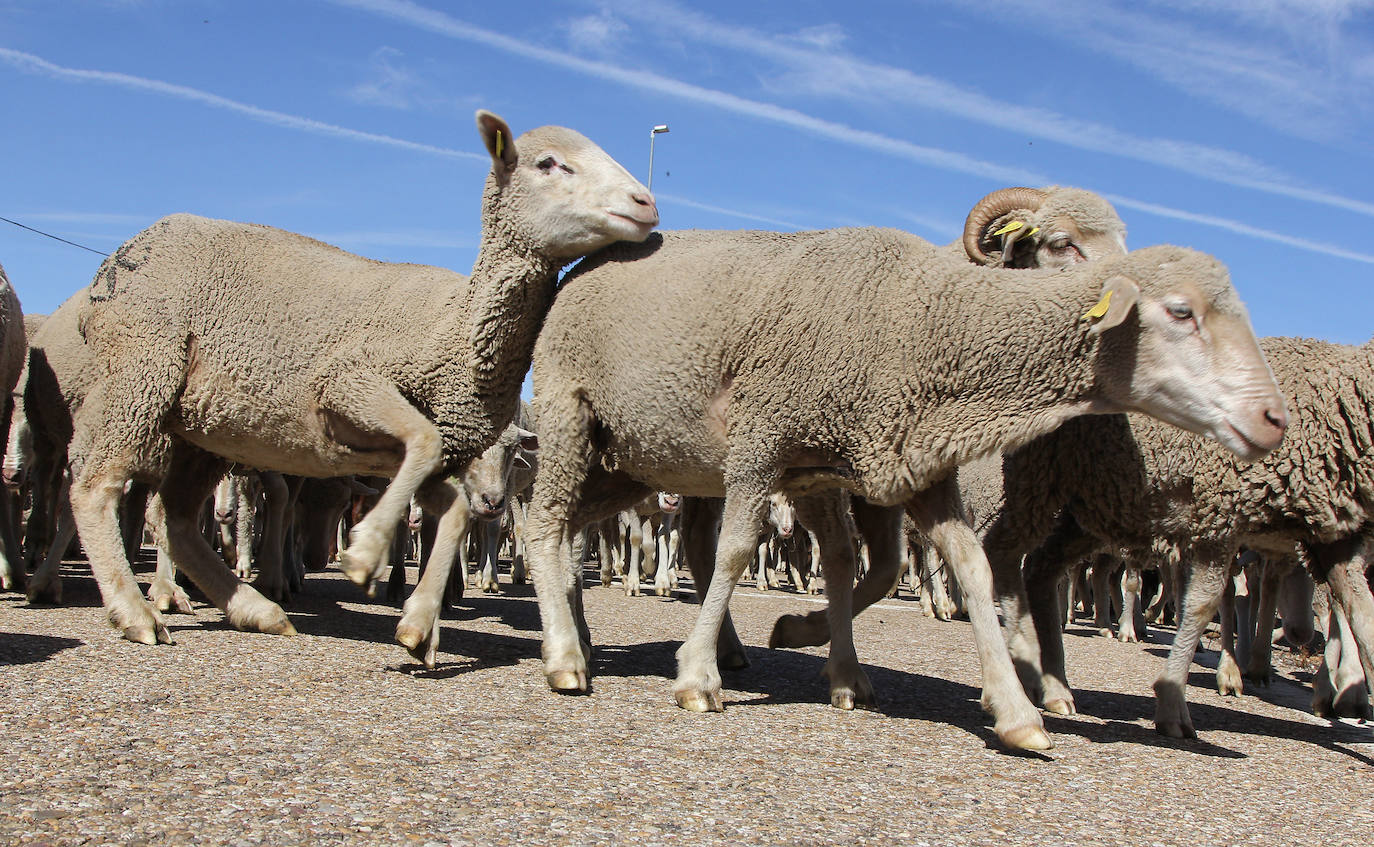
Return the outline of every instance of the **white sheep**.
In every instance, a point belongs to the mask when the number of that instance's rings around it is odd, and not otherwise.
[[[1260,344],[1290,405],[1291,434],[1278,449],[1254,464],[1242,464],[1215,445],[1140,416],[1106,416],[1073,421],[1005,458],[1006,504],[984,540],[999,585],[1009,644],[1027,689],[1042,697],[1047,710],[1068,714],[1075,709],[1065,676],[1062,642],[1051,592],[1064,566],[1103,546],[1149,551],[1161,536],[1179,546],[1189,575],[1177,635],[1157,683],[1156,729],[1172,737],[1195,735],[1184,696],[1187,671],[1202,630],[1215,612],[1237,550],[1243,545],[1264,555],[1289,556],[1300,546],[1318,579],[1329,582],[1334,600],[1348,616],[1366,671],[1374,642],[1374,602],[1363,574],[1374,540],[1374,420],[1369,399],[1374,396],[1374,350],[1303,339],[1268,338]],[[1033,551],[1024,565],[1029,597],[1021,586],[1021,554]]]
[[[500,117],[479,110],[476,125],[493,162],[482,200],[482,244],[471,278],[442,268],[376,262],[299,235],[267,227],[179,215],[164,218],[126,243],[100,267],[82,316],[84,334],[103,368],[74,421],[72,508],[111,619],[129,640],[150,644],[170,640],[162,620],[138,595],[117,538],[116,494],[131,476],[161,481],[169,544],[178,564],[236,628],[278,633],[295,631],[281,609],[221,567],[194,527],[198,508],[229,463],[307,476],[386,475],[393,479],[376,506],[355,528],[339,565],[354,582],[369,585],[388,557],[391,540],[413,494],[456,529],[467,518],[445,476],[459,471],[494,441],[513,415],[537,330],[565,263],[617,240],[644,238],[659,219],[651,194],[604,151],[574,130],[547,126],[515,138]],[[416,593],[397,629],[398,641],[423,656],[437,627],[438,608],[418,605]]]
[[[15,390],[25,366],[26,356],[25,324],[18,297],[4,270],[0,266],[0,395],[3,399],[0,409],[0,445],[8,445],[10,427],[15,405]],[[19,511],[13,504],[15,494],[8,485],[0,485],[0,585],[1,590],[22,590],[25,582],[25,561],[14,520]]]
[[[589,647],[580,613],[580,564],[570,549],[580,527],[657,489],[726,498],[714,573],[696,628],[678,653],[677,702],[691,710],[721,710],[717,641],[733,586],[753,554],[771,492],[793,493],[800,518],[817,536],[829,596],[832,648],[827,667],[833,704],[844,708],[872,701],[872,689],[854,654],[849,607],[854,567],[848,511],[838,488],[850,489],[882,507],[903,503],[951,564],[963,586],[984,673],[984,696],[1004,744],[1041,749],[1050,744],[1038,714],[1021,691],[997,628],[987,563],[948,480],[959,463],[1019,446],[1075,415],[1137,408],[1208,434],[1247,456],[1259,455],[1282,439],[1284,407],[1224,268],[1215,259],[1180,248],[1154,248],[1057,272],[1006,271],[973,266],[912,235],[878,228],[805,233],[675,232],[657,234],[638,247],[602,250],[570,273],[536,344],[534,380],[543,455],[529,520],[530,554],[543,617],[545,676],[554,690],[585,690]]]
[[[974,205],[966,219],[962,238],[949,249],[964,252],[972,262],[989,266],[1015,268],[1062,268],[1081,262],[1120,254],[1126,252],[1126,228],[1110,203],[1096,193],[1071,187],[1051,186],[1044,188],[1013,187],[1000,189],[987,195]]]

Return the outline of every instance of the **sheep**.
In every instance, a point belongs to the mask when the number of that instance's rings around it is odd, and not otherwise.
[[[581,527],[657,489],[726,498],[714,573],[695,630],[680,650],[675,699],[686,709],[721,711],[717,640],[731,591],[753,552],[772,491],[792,493],[800,520],[817,535],[827,585],[833,646],[827,666],[832,704],[845,709],[872,701],[872,689],[853,652],[849,602],[854,569],[848,512],[839,488],[856,492],[881,508],[902,503],[939,547],[963,586],[983,666],[985,702],[996,717],[996,735],[1010,747],[1044,748],[1050,743],[1037,713],[1021,690],[998,632],[987,564],[947,477],[959,463],[1020,445],[1075,415],[1135,408],[1209,434],[1239,453],[1255,457],[1278,444],[1285,425],[1283,402],[1253,338],[1246,313],[1219,261],[1184,248],[1153,248],[1055,273],[988,269],[953,260],[932,244],[893,229],[850,229],[808,233],[660,232],[633,248],[616,246],[589,258],[571,272],[536,344],[533,374],[543,456],[528,522],[531,560],[543,618],[545,677],[553,690],[585,691],[589,648],[570,547]]]
[[[956,255],[966,254],[970,261],[987,266],[1014,268],[1061,268],[1126,252],[1126,228],[1110,203],[1094,192],[1068,187],[1050,186],[1045,188],[1011,187],[992,192],[975,204],[967,217],[961,239],[947,248]]]
[[[1051,591],[1064,566],[1105,545],[1148,552],[1161,536],[1179,546],[1189,570],[1177,635],[1156,685],[1156,730],[1172,737],[1195,736],[1184,695],[1187,670],[1202,630],[1216,609],[1233,559],[1242,545],[1263,555],[1288,556],[1301,549],[1317,579],[1328,581],[1336,601],[1349,618],[1367,672],[1374,640],[1374,603],[1363,575],[1374,533],[1374,350],[1303,339],[1267,338],[1260,344],[1290,405],[1292,433],[1279,448],[1255,464],[1243,465],[1215,445],[1140,416],[1107,416],[1073,421],[1004,458],[1006,504],[984,540],[1002,600],[1008,642],[1024,684],[1053,712],[1072,713],[1075,705],[1064,674],[1062,644]],[[1021,588],[1021,555],[1026,553],[1025,586]]]
[[[1054,186],[1039,189],[1019,186],[996,190],[978,201],[966,217],[962,237],[943,248],[952,261],[966,260],[984,266],[1030,269],[1063,269],[1081,263],[1126,253],[1126,227],[1110,203],[1099,195],[1082,189]],[[855,586],[853,611],[855,616],[893,589],[903,562],[925,571],[922,601],[930,614],[945,620],[958,613],[959,603],[947,592],[943,581],[935,577],[935,552],[909,521],[888,511],[872,508],[860,500],[854,501],[855,518],[874,565]],[[771,647],[819,646],[829,639],[827,611],[821,610],[806,615],[784,614],[775,623],[769,642]],[[888,537],[895,532],[908,541],[894,547]],[[1000,467],[995,467],[996,487],[1000,493]],[[950,589],[957,595],[957,582],[950,581]],[[912,546],[919,550],[914,557],[907,551]]]
[[[3,268],[0,266],[0,390],[4,405],[0,410],[0,445],[8,445],[10,424],[15,402],[14,391],[25,365],[26,353],[25,325],[19,299]],[[13,519],[17,511],[13,506],[14,496],[8,486],[0,485],[0,546],[0,589],[17,590],[23,587],[25,579],[25,564]]]
[[[558,126],[533,130],[516,139],[500,117],[481,109],[475,119],[493,165],[483,194],[481,247],[471,279],[443,268],[376,262],[283,230],[179,214],[162,219],[124,244],[99,268],[81,316],[85,337],[103,368],[74,421],[72,508],[112,623],[129,640],[150,645],[170,640],[160,616],[139,597],[115,537],[114,504],[126,478],[160,481],[171,553],[235,628],[282,634],[295,632],[283,611],[218,564],[194,528],[195,513],[228,463],[315,477],[368,474],[393,478],[377,505],[353,530],[339,567],[356,583],[368,586],[386,561],[392,536],[417,490],[425,507],[458,526],[467,518],[445,476],[459,471],[494,441],[514,414],[533,341],[564,264],[620,239],[643,240],[659,220],[652,196],[611,157],[579,133]],[[397,627],[397,640],[422,655],[437,625],[438,608],[410,606]]]

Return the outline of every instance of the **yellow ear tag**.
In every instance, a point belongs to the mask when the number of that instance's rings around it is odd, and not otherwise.
[[[991,234],[994,236],[999,236],[1007,233],[1016,231],[1024,226],[1023,221],[1015,220],[1007,224],[997,231]]]
[[[1033,228],[1027,233],[1027,237],[1033,236],[1040,231],[1038,226]]]
[[[1089,319],[1096,320],[1101,318],[1107,313],[1112,295],[1112,291],[1108,291],[1098,303],[1081,317],[1085,320]]]
[[[495,145],[497,158],[502,158],[504,147],[504,139],[503,134],[500,130],[496,130],[496,141]]]

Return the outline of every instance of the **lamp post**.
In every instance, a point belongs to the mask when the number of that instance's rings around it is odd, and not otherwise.
[[[655,126],[651,129],[650,144],[649,171],[647,187],[651,193],[652,191],[654,148],[655,139],[658,134],[670,132],[668,125],[664,124]]]

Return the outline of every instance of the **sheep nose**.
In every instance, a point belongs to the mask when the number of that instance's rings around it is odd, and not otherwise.
[[[484,507],[489,511],[497,511],[503,508],[505,499],[504,496],[496,497],[488,494],[484,494],[481,499]]]

